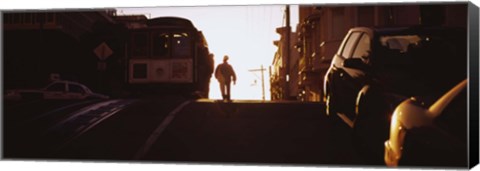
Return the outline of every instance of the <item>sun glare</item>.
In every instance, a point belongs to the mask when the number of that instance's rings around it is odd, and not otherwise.
[[[230,58],[228,62],[232,65],[237,75],[237,84],[231,86],[231,99],[249,99],[262,100],[262,85],[261,72],[248,71],[258,69],[263,65],[266,69],[264,73],[265,97],[266,101],[270,99],[269,67],[272,63],[273,57],[277,48],[272,41],[277,40],[281,37],[274,31],[278,27],[285,26],[284,15],[285,6],[281,5],[259,5],[255,6],[221,6],[199,7],[169,7],[147,8],[122,8],[118,9],[119,15],[138,14],[144,14],[150,18],[165,16],[174,16],[186,18],[192,21],[197,28],[202,31],[206,38],[209,45],[210,52],[214,54],[215,67],[221,63],[224,55],[228,55]],[[210,92],[209,97],[212,99],[221,99],[221,95],[218,82],[213,75],[210,84]],[[291,25],[293,29],[298,22],[298,6],[291,6]]]

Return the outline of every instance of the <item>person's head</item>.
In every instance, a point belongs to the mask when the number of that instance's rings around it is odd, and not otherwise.
[[[223,62],[227,62],[229,58],[226,54],[223,59]]]

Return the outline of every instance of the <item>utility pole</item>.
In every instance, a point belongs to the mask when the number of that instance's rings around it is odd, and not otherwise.
[[[272,83],[271,79],[272,77],[272,67],[270,66],[268,67],[269,71],[269,77],[270,91],[269,89],[270,93],[270,99],[271,101],[273,96],[272,91],[272,87],[271,89],[272,85],[271,87]]]
[[[289,92],[290,93],[289,89],[290,87],[289,83],[290,65],[290,36],[291,32],[290,23],[290,11],[289,4],[288,6],[287,4],[285,14],[286,12],[286,60],[285,64],[286,64],[285,70],[286,68],[285,79],[285,94],[284,99],[288,98],[290,96]]]
[[[266,70],[263,66],[262,64],[260,68],[261,69],[252,69],[248,71],[252,72],[256,72],[260,71],[261,72],[262,86],[262,99],[264,102],[265,98],[265,93],[264,78],[264,71],[266,71]]]

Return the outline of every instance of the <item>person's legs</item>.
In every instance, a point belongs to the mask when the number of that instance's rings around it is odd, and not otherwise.
[[[225,82],[219,82],[220,84],[220,88],[223,101],[224,100],[226,99],[225,86]]]
[[[229,85],[231,85],[229,81],[227,84],[226,82],[226,90],[227,88],[226,96],[227,100],[231,100],[230,97],[231,93],[230,89],[231,91],[231,86]]]

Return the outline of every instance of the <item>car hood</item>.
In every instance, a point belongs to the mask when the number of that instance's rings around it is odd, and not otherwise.
[[[415,98],[410,98],[406,100],[401,103],[396,107],[392,116],[390,128],[390,135],[389,139],[385,143],[385,161],[387,165],[392,166],[397,166],[400,158],[402,154],[402,148],[406,132],[405,130],[409,130],[413,128],[429,127],[430,126],[436,125],[434,120],[436,120],[457,96],[461,98],[461,93],[467,85],[467,79],[458,84],[453,88],[451,89],[432,104],[427,104]],[[447,109],[446,112],[453,109]]]
[[[419,97],[408,99],[398,105],[395,110],[394,118],[400,122],[408,129],[415,127],[425,126],[432,123],[433,119],[439,116],[442,112],[455,97],[465,88],[467,84],[467,80],[466,79],[460,83],[453,88],[437,100],[433,102],[424,97],[421,101]]]

